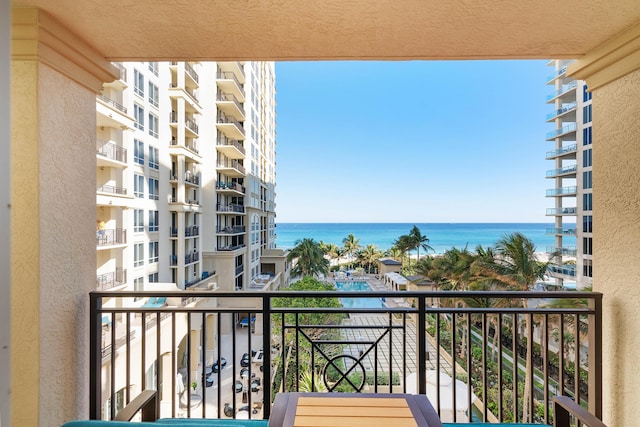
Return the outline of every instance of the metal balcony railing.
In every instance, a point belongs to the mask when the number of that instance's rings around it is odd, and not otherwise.
[[[244,147],[241,142],[232,139],[228,139],[225,137],[226,138],[222,138],[218,139],[217,145],[220,146],[233,146],[239,150],[242,154],[246,154],[246,151]]]
[[[220,91],[218,91],[216,100],[220,102],[233,102],[239,110],[243,112],[244,114],[244,108],[243,106],[236,97],[232,94],[227,94]]]
[[[568,395],[599,417],[602,413],[602,294],[589,292],[390,292],[251,292],[213,292],[189,290],[170,292],[91,292],[90,297],[90,419],[100,418],[108,398],[116,396],[118,390],[140,389],[140,382],[163,385],[160,417],[214,418],[233,417],[244,409],[248,418],[269,418],[275,394],[323,386],[329,391],[383,393],[425,393],[434,388],[430,401],[443,418],[446,402],[453,400],[462,412],[453,407],[451,422],[486,421],[495,416],[498,421],[552,423],[552,396]],[[105,346],[103,318],[110,320],[107,336],[116,346]],[[149,302],[142,306],[132,301],[147,297]],[[300,306],[305,301],[317,301],[307,307]],[[187,295],[190,305],[180,304]],[[306,371],[309,382],[300,381]],[[214,362],[225,359],[226,367]],[[166,301],[158,307],[158,298]]]
[[[191,76],[196,83],[199,83],[199,76],[197,72],[195,70],[189,63],[185,62],[184,64],[185,66],[185,70],[189,76]]]
[[[242,164],[236,160],[223,159],[219,159],[217,163],[217,167],[220,168],[232,168],[237,170],[243,174],[246,174],[246,170]]]
[[[117,102],[106,96],[102,94],[96,94],[97,98],[101,101],[115,109],[125,114],[127,113],[127,108]]]
[[[96,290],[107,290],[112,288],[126,284],[126,269],[122,268],[116,268],[116,270],[114,271],[98,275],[97,274]]]
[[[225,114],[221,112],[220,111],[217,115],[217,123],[222,123],[231,124],[235,125],[238,129],[243,135],[245,134],[245,130],[242,123],[237,120],[234,118],[230,117]]]
[[[216,233],[221,234],[238,234],[243,233],[246,231],[246,227],[243,225],[239,225],[235,226],[218,226],[216,232]]]
[[[217,206],[217,212],[225,212],[240,213],[244,213],[245,209],[244,205],[234,204],[226,204],[218,203]]]
[[[566,275],[571,277],[575,277],[576,273],[576,266],[574,265],[554,265],[552,264],[547,267],[547,271],[551,273],[552,274],[559,274]]]
[[[126,229],[117,228],[115,229],[110,229],[100,230],[96,232],[97,247],[104,246],[110,246],[124,244],[126,243]]]
[[[199,235],[199,227],[194,225],[195,226],[189,226],[185,228],[185,237],[194,237]]]
[[[125,163],[127,162],[127,150],[124,148],[115,144],[115,143],[99,139],[96,140],[97,154],[98,154],[107,158],[113,160]]]
[[[120,187],[108,185],[97,186],[97,192],[98,192],[121,195],[127,195],[127,189],[123,187]]]
[[[577,209],[576,207],[566,207],[564,208],[548,208],[546,211],[546,215],[576,215]]]

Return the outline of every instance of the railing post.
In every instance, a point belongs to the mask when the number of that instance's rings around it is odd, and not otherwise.
[[[418,346],[418,353],[417,357],[418,363],[418,371],[417,375],[418,383],[417,387],[418,393],[426,395],[426,325],[426,299],[423,295],[418,298],[417,328],[416,326]]]
[[[598,418],[602,420],[602,347],[603,343],[602,338],[602,294],[596,294],[594,298],[589,300],[591,308],[595,314],[589,314],[589,347],[588,356],[589,378],[588,384],[589,402],[589,411]]]
[[[91,291],[90,296],[90,345],[89,364],[90,368],[89,377],[90,384],[89,409],[89,419],[99,420],[101,415],[101,380],[102,358],[101,349],[102,325],[101,312],[102,298]]]
[[[263,418],[267,420],[270,416],[271,402],[271,382],[272,378],[271,365],[271,296],[264,296],[262,305],[263,323],[263,406]]]

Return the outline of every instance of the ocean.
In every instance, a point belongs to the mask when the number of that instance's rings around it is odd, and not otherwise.
[[[452,247],[463,248],[467,245],[470,251],[474,251],[477,245],[492,246],[504,235],[515,232],[521,232],[534,242],[537,252],[544,252],[548,246],[554,246],[554,235],[545,235],[546,228],[552,228],[554,224],[540,223],[416,223],[422,234],[429,238],[429,245],[434,248],[435,253],[441,253]],[[409,233],[414,224],[410,223],[277,223],[276,231],[277,235],[276,243],[279,248],[290,249],[294,247],[296,241],[305,238],[312,238],[318,242],[333,243],[340,247],[343,239],[353,233],[360,241],[361,246],[372,244],[383,250],[389,249],[398,237]]]

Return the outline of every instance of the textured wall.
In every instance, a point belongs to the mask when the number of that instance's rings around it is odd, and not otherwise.
[[[640,72],[639,70],[595,91],[593,98],[593,116],[594,142],[593,146],[594,218],[594,290],[604,293],[603,364],[604,422],[611,426],[635,426],[640,418],[640,407],[637,403],[637,391],[640,386],[640,358],[638,353],[640,347],[640,240]]]
[[[63,421],[86,416],[88,412],[88,320],[87,294],[95,281],[95,95],[47,66],[31,62],[14,62],[12,66],[12,221],[12,334],[15,343],[12,361],[12,425],[38,426],[59,426]]]

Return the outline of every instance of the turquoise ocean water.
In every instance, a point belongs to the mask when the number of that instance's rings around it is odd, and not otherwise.
[[[466,244],[470,250],[474,250],[477,245],[492,246],[503,235],[517,231],[522,233],[534,242],[537,252],[544,252],[547,246],[554,246],[554,236],[545,234],[546,228],[552,228],[554,224],[540,223],[416,223],[422,234],[426,234],[429,239],[429,244],[435,249],[435,253],[441,253],[454,246],[462,249]],[[317,241],[322,241],[342,246],[342,240],[350,234],[354,234],[360,241],[361,247],[372,243],[382,250],[388,250],[399,236],[409,233],[414,224],[410,223],[278,223],[276,231],[277,235],[276,243],[279,248],[288,249],[294,247],[297,240],[304,238],[312,238]]]

